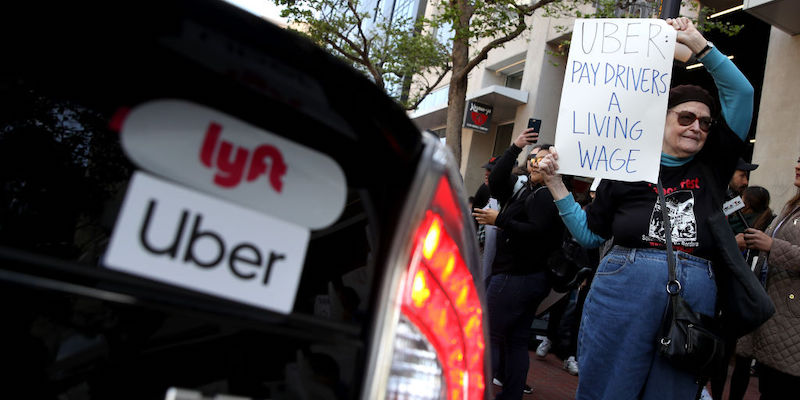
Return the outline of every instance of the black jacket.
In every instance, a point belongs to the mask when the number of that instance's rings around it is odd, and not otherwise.
[[[550,253],[560,247],[564,226],[549,190],[542,186],[528,183],[515,195],[513,190],[516,179],[510,174],[522,149],[512,144],[497,162],[489,177],[489,186],[491,192],[501,205],[501,210],[495,224],[498,228],[497,249],[492,268],[492,274],[504,273],[519,275],[543,271],[546,267],[546,260]]]

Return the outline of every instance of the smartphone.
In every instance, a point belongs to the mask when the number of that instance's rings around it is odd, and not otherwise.
[[[528,128],[534,128],[535,133],[540,133],[541,124],[542,120],[540,119],[530,118],[528,122]],[[530,141],[530,143],[535,143],[539,140],[537,139],[533,139],[535,140]]]

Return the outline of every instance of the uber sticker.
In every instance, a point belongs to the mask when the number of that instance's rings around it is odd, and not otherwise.
[[[121,142],[126,155],[139,166],[156,174],[270,215],[313,229],[323,228],[333,223],[340,215],[346,200],[346,180],[341,167],[327,155],[303,146],[267,131],[210,108],[182,100],[154,100],[135,106],[125,118],[121,131]]]
[[[139,171],[132,178],[104,259],[106,267],[282,313],[291,313],[309,239],[309,229],[160,180]]]

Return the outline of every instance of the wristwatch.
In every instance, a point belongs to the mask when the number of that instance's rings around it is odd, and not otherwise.
[[[697,58],[701,58],[714,47],[715,47],[711,41],[707,41],[707,43],[705,47],[694,56]]]

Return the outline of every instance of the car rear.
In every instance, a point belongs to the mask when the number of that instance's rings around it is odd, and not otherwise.
[[[4,60],[0,77],[0,180],[3,186],[0,222],[0,292],[4,323],[2,338],[5,394],[17,398],[97,399],[116,398],[156,399],[222,395],[281,399],[479,399],[487,397],[488,358],[482,286],[477,283],[477,245],[461,182],[451,157],[436,138],[422,136],[394,102],[363,77],[303,39],[224,2],[200,1],[81,2],[76,4],[35,2],[2,6]]]

